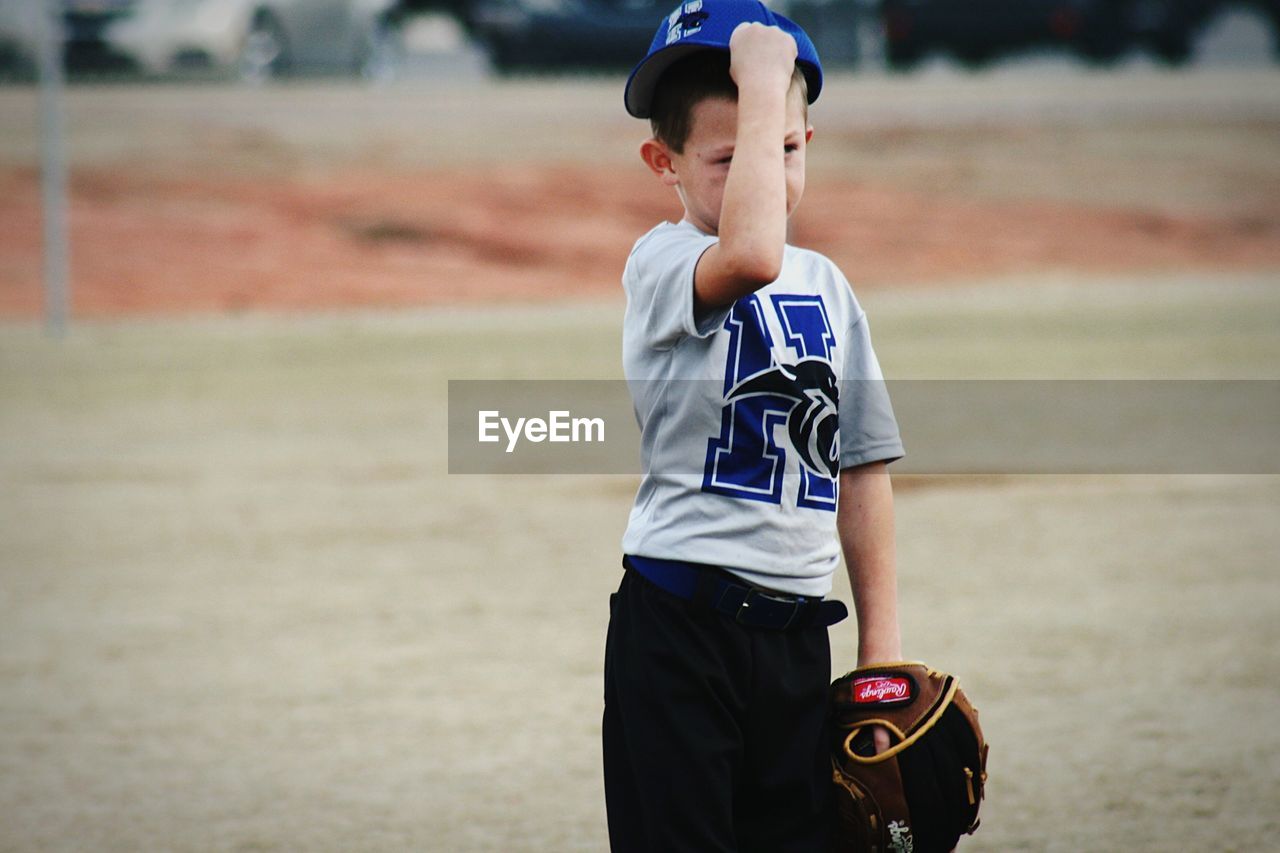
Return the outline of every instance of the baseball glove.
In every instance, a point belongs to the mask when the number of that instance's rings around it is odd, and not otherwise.
[[[933,670],[918,661],[870,665],[852,671],[833,682],[831,696],[835,736],[832,764],[836,803],[832,853],[946,853],[954,848],[962,834],[972,834],[978,827],[978,811],[985,791],[987,749],[976,713],[953,676]],[[871,727],[880,725],[890,733],[890,748],[876,756]]]

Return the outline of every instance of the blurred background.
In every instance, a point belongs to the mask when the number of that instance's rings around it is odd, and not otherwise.
[[[629,476],[450,476],[445,445],[449,379],[609,379],[620,376],[621,268],[636,237],[682,211],[635,155],[648,127],[623,112],[622,85],[670,0],[0,0],[0,850],[604,850],[598,743],[607,594],[618,583],[618,546],[636,484]],[[880,361],[890,379],[995,379],[1058,380],[1259,379],[1259,405],[1275,406],[1280,357],[1280,9],[1274,0],[776,0],[814,36],[828,72],[791,241],[833,257],[867,309]],[[1263,850],[1280,834],[1280,577],[1280,476],[1208,471],[1193,447],[1184,473],[1033,474],[1011,466],[895,477],[906,654],[956,672],[982,712],[993,755],[982,829],[961,851]],[[39,86],[43,9],[54,28],[66,85]],[[47,281],[68,284],[68,320],[45,325]],[[834,668],[854,665],[854,633],[832,631]],[[65,256],[46,237],[46,217],[65,223]],[[1160,427],[1136,418],[1121,447]],[[902,424],[909,454],[920,424]]]
[[[40,312],[40,152],[58,150],[35,94],[43,8],[51,10],[69,82],[58,110],[70,164],[71,290],[77,315],[330,306],[368,306],[616,294],[612,264],[647,223],[672,213],[670,200],[635,165],[634,147],[645,128],[615,108],[625,73],[646,49],[661,3],[622,0],[70,0],[62,5],[0,0],[0,150],[6,219],[0,311],[25,317]],[[862,285],[947,280],[1047,268],[1121,269],[1275,258],[1275,113],[1280,14],[1271,0],[889,0],[879,3],[792,1],[776,4],[814,33],[832,84],[814,113],[819,132],[811,160],[819,203],[804,205],[794,223],[794,239],[855,265]]]
[[[111,73],[158,77],[209,75],[254,82],[294,74],[326,72],[382,80],[424,73],[423,54],[449,54],[474,74],[481,66],[500,73],[575,69],[628,69],[642,56],[667,5],[659,0],[66,0],[61,4],[68,69],[87,76]],[[1199,60],[1261,62],[1280,57],[1280,6],[1272,0],[805,0],[774,0],[770,6],[802,24],[813,36],[826,65],[835,68],[911,70],[934,57],[945,57],[972,68],[1037,51],[1049,51],[1105,66],[1139,53],[1173,66]],[[35,72],[38,3],[7,0],[0,7],[0,67],[9,78],[29,79]]]

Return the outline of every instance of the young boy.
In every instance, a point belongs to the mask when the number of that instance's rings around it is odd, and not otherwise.
[[[604,767],[610,841],[614,851],[823,851],[830,779],[826,700],[831,676],[827,628],[848,614],[842,603],[825,600],[842,545],[855,597],[859,664],[900,660],[891,488],[885,465],[904,454],[862,312],[845,278],[826,257],[786,245],[787,223],[804,190],[808,103],[819,95],[823,77],[813,44],[794,23],[749,0],[694,0],[682,3],[661,25],[650,51],[627,82],[626,105],[631,115],[652,120],[653,136],[640,147],[643,161],[684,204],[683,220],[659,225],[636,242],[623,275],[627,304],[623,334],[624,365],[642,430],[643,476],[623,541],[626,571],[612,602],[605,666]]]

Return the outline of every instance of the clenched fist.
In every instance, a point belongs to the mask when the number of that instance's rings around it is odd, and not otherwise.
[[[730,37],[730,74],[739,88],[758,86],[771,87],[776,86],[784,88],[788,86],[794,70],[797,53],[797,45],[792,35],[777,27],[754,22],[738,24]]]

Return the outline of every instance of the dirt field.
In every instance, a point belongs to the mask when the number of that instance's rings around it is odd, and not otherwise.
[[[405,86],[379,90],[308,85],[250,92],[212,87],[123,87],[73,90],[67,106],[72,156],[72,288],[76,313],[82,316],[559,299],[616,293],[618,263],[638,234],[680,211],[632,153],[646,126],[621,115],[615,83],[545,81],[497,86],[471,83]],[[1264,72],[1094,75],[1012,82],[1002,76],[910,81],[836,78],[814,108],[813,178],[794,222],[793,241],[831,255],[859,286],[912,285],[1000,277],[1009,280],[1049,269],[1084,272],[1280,269],[1280,77]],[[40,310],[40,225],[34,106],[24,92],[0,90],[0,221],[0,316],[32,316]]]
[[[630,163],[636,125],[615,118],[616,84],[542,82],[453,91],[288,89],[246,93],[212,87],[79,90],[72,95],[76,320],[66,341],[47,340],[31,318],[38,305],[33,139],[19,122],[30,94],[0,89],[0,516],[0,850],[273,850],[598,851],[606,848],[598,748],[606,594],[618,580],[617,547],[635,485],[629,477],[448,476],[444,443],[448,378],[609,378],[619,374],[617,268],[637,228],[673,211],[639,176],[605,179],[610,163]],[[829,249],[858,285],[887,375],[900,378],[1280,378],[1280,91],[1273,76],[1140,75],[1019,81],[1006,76],[838,82],[813,116],[832,147],[818,155],[796,240]],[[992,744],[992,778],[981,831],[961,851],[1263,851],[1280,834],[1280,597],[1276,573],[1280,476],[1009,476],[896,480],[905,650],[958,672],[980,709]],[[583,169],[567,161],[562,132],[547,117],[572,107],[582,115]],[[854,662],[852,628],[832,633],[837,669]]]
[[[617,306],[109,324],[83,328],[62,346],[10,326],[0,338],[0,513],[5,520],[0,609],[0,849],[602,850],[604,841],[597,747],[605,596],[617,578],[617,545],[634,485],[627,477],[450,477],[444,474],[444,380],[464,376],[598,376],[616,351]],[[992,782],[983,828],[965,850],[1263,850],[1276,835],[1280,638],[1275,571],[1280,477],[1171,476],[899,481],[898,490],[906,649],[959,671],[982,709],[993,745]],[[960,305],[911,295],[870,297],[885,361],[909,375],[955,375],[958,365],[1038,365],[1040,376],[1125,375],[1135,335],[1156,326],[1145,360],[1153,375],[1195,363],[1209,375],[1258,375],[1275,364],[1280,298],[1269,282],[1218,277],[1211,287],[1170,287],[1156,279],[953,293]],[[992,321],[965,343],[931,350],[938,327]],[[1082,331],[1074,307],[1082,295],[1104,308],[1109,322]],[[503,344],[473,358],[467,345],[479,330],[500,331]],[[852,633],[835,632],[837,668],[854,661]],[[1221,323],[1246,330],[1225,348]]]

